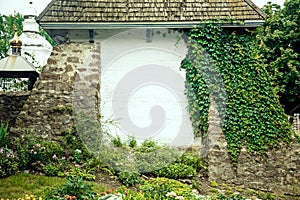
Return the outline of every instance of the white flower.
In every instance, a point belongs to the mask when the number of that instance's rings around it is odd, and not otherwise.
[[[77,149],[74,151],[79,154],[83,153],[80,151],[82,150]]]
[[[176,196],[175,199],[182,200],[186,199],[182,196]]]
[[[170,192],[165,195],[168,197],[176,197],[177,196],[175,192],[173,191]]]

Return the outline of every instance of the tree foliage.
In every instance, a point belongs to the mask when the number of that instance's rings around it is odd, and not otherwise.
[[[257,40],[259,44],[258,48],[259,50],[259,54],[263,62],[266,66],[266,68],[270,75],[272,83],[275,88],[277,93],[280,97],[281,102],[284,106],[287,114],[291,114],[296,111],[293,109],[300,105],[300,0],[289,0],[285,2],[283,9],[281,9],[279,5],[268,3],[263,9],[269,17],[265,20],[265,24],[257,30]],[[300,111],[299,107],[298,111]]]
[[[24,20],[22,15],[18,13],[15,16],[11,15],[10,16],[0,15],[0,59],[1,59],[7,56],[10,46],[10,40],[13,38],[14,34],[14,30],[15,28],[14,23],[16,26],[16,28],[19,36],[22,32],[22,28],[23,28],[22,24],[23,20]]]

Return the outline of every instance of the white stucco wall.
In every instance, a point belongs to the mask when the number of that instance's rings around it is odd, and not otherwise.
[[[179,70],[180,64],[187,52],[186,44],[184,42],[181,34],[172,30],[164,29],[153,29],[147,42],[145,29],[134,29],[115,34],[102,42],[101,44],[101,113],[103,117],[102,121],[112,120],[118,125],[116,126],[106,122],[106,127],[112,135],[118,135],[125,140],[129,136],[134,136],[140,142],[146,139],[151,139],[163,143],[167,143],[173,145],[190,145],[193,141],[193,133],[187,110],[187,100],[184,94],[184,90],[185,72]]]

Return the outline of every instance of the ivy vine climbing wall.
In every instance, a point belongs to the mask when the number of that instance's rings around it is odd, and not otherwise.
[[[269,79],[269,75],[260,59],[254,34],[250,32],[244,31],[237,32],[224,29],[217,24],[209,24],[205,26],[196,28],[187,33],[188,37],[189,52],[181,67],[186,70],[186,92],[189,102],[189,110],[194,131],[195,136],[204,136],[207,132],[208,125],[209,95],[212,95],[216,99],[221,117],[223,117],[222,124],[223,132],[228,143],[227,148],[233,163],[236,163],[242,146],[246,146],[248,151],[262,153],[268,149],[276,147],[280,143],[290,143],[292,132],[290,124],[280,104],[279,99],[274,90]]]

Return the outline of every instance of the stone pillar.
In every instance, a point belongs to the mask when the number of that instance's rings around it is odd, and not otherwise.
[[[48,64],[43,67],[39,80],[35,84],[30,96],[21,111],[16,121],[16,126],[11,129],[15,132],[22,134],[27,130],[31,133],[43,138],[59,140],[62,130],[74,128],[75,124],[73,109],[73,99],[75,79],[77,73],[86,70],[90,71],[90,66],[86,64],[85,60],[88,60],[96,66],[98,70],[93,69],[93,75],[85,77],[85,79],[93,78],[93,84],[98,86],[95,88],[99,89],[100,77],[100,48],[98,44],[82,43],[71,43],[55,47],[48,61]],[[96,107],[97,101],[93,97],[83,100],[85,101],[91,101]]]
[[[221,124],[221,118],[219,114],[216,102],[213,96],[210,94],[210,104],[208,122],[209,123],[207,141],[204,147],[207,150],[209,150],[208,155],[208,170],[209,180],[211,181],[224,182],[228,182],[228,180],[234,180],[235,176],[234,170],[227,152],[227,143],[223,134]]]

